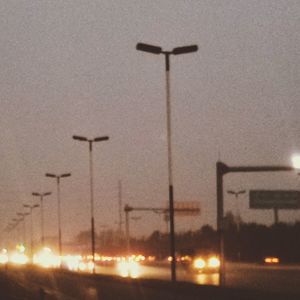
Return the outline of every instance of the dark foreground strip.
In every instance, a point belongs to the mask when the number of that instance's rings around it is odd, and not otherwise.
[[[200,286],[195,284],[184,282],[179,282],[175,284],[170,282],[155,280],[129,279],[113,276],[82,274],[59,270],[54,270],[25,267],[25,268],[11,268],[6,272],[0,269],[0,289],[6,279],[6,285],[19,286],[15,290],[16,296],[22,290],[28,293],[29,297],[20,298],[4,298],[6,299],[41,299],[46,300],[63,299],[68,300],[72,299],[101,300],[165,300],[228,300],[296,300],[300,300],[300,295],[274,293],[232,288],[221,288],[213,286]],[[41,288],[45,294],[41,294]],[[11,293],[14,289],[10,289]],[[32,297],[30,298],[30,292]]]

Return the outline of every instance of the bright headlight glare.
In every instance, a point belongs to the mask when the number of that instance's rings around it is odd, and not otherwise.
[[[194,268],[201,269],[205,267],[206,265],[205,261],[201,258],[198,258],[197,260],[196,258],[193,264]]]
[[[126,277],[130,276],[132,278],[137,278],[139,275],[139,263],[135,261],[120,261],[117,266],[118,268],[119,273],[122,277]]]
[[[208,262],[208,266],[212,268],[216,268],[220,266],[220,260],[216,257],[212,257],[210,258],[209,258]]]

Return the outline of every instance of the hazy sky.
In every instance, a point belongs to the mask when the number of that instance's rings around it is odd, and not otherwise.
[[[136,51],[135,46],[139,41],[160,46],[167,50],[183,45],[196,44],[200,47],[197,53],[171,57],[171,83],[175,201],[200,201],[202,209],[201,217],[176,218],[176,230],[197,229],[205,223],[216,224],[215,162],[220,159],[230,165],[290,164],[290,155],[300,149],[300,1],[278,0],[160,1],[88,1],[84,0],[38,1],[0,0],[0,100],[1,104],[0,135],[0,225],[3,229],[22,205],[33,201],[32,192],[52,191],[53,195],[45,199],[45,226],[47,235],[57,235],[57,206],[55,181],[44,176],[45,172],[59,173],[71,172],[73,177],[64,179],[61,183],[63,240],[71,239],[77,232],[90,228],[90,215],[88,145],[71,139],[74,134],[90,137],[109,135],[111,140],[94,145],[95,197],[95,214],[97,231],[103,224],[115,229],[118,218],[118,179],[123,181],[123,202],[135,206],[161,207],[166,205],[168,196],[164,57]],[[299,188],[300,180],[296,174],[273,174],[225,175],[225,189]],[[164,225],[157,215],[150,213],[134,213],[143,219],[132,225],[133,235],[148,234]],[[249,211],[247,196],[242,196],[240,202],[243,220],[270,224],[273,220],[272,211]],[[300,212],[280,212],[280,220],[293,221],[300,218]],[[235,210],[235,200],[225,194],[225,210]],[[36,232],[39,225],[39,210],[35,214]]]

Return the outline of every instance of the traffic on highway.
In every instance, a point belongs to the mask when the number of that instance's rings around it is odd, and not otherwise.
[[[163,260],[158,260],[153,256],[145,256],[141,254],[127,256],[104,256],[96,255],[94,265],[91,256],[73,255],[68,255],[60,256],[54,253],[51,249],[46,247],[34,255],[32,261],[26,254],[25,247],[19,244],[16,250],[11,252],[3,249],[0,255],[0,264],[5,268],[10,268],[9,266],[23,266],[33,264],[43,269],[61,269],[75,272],[93,274],[94,268],[96,274],[119,276],[124,278],[141,279],[157,279],[166,281],[170,281],[170,266],[171,256]],[[265,263],[240,263],[226,262],[227,276],[227,286],[238,288],[247,288],[249,289],[283,293],[286,292],[300,293],[300,265],[279,265],[277,258],[266,257]],[[219,286],[219,275],[220,261],[216,255],[191,257],[186,255],[177,258],[178,266],[177,273],[179,281],[190,282],[201,285],[208,285]]]
[[[228,1],[124,1],[120,0],[82,1],[14,1],[0,0],[0,113],[0,297],[4,287],[14,300],[14,286],[20,299],[25,290],[29,300],[32,291],[42,299],[87,299],[99,299],[102,292],[125,300],[130,297],[130,287],[134,288],[136,298],[141,299],[139,284],[156,300],[182,299],[188,290],[193,300],[193,290],[213,293],[208,295],[212,300],[221,290],[222,298],[241,289],[248,295],[255,291],[259,291],[281,295],[300,295],[300,117],[300,58],[300,1],[290,0]],[[82,285],[82,291],[75,288],[77,279]],[[181,298],[175,293],[178,286],[181,291]]]

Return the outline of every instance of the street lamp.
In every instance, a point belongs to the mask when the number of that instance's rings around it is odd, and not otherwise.
[[[298,154],[294,154],[291,159],[292,161],[293,166],[299,173],[300,167],[300,155]]]
[[[247,193],[246,192],[246,190],[232,191],[234,190],[228,190],[227,193],[235,196],[235,198],[237,201],[236,200],[237,204],[237,217],[240,218],[240,214],[239,205],[238,199],[239,195]]]
[[[43,198],[46,196],[51,195],[51,192],[41,193],[33,192],[32,195],[35,196],[40,197],[41,214],[41,228],[42,234],[41,239],[42,247],[44,247],[45,236],[44,235],[44,223],[43,206]]]
[[[171,135],[171,114],[170,91],[170,54],[176,55],[185,54],[195,52],[199,49],[197,45],[193,45],[174,48],[172,51],[163,51],[161,47],[156,46],[142,43],[138,43],[136,46],[137,50],[146,52],[154,54],[163,54],[165,57],[165,63],[166,85],[166,98],[167,120],[168,152],[168,172],[169,194],[169,200],[170,222],[170,253],[172,258],[171,263],[171,280],[175,282],[176,280],[176,268],[175,245],[175,239],[174,216],[174,208],[173,185],[172,162]]]
[[[15,241],[18,245],[19,241],[19,237],[20,233],[18,225],[19,225],[20,219],[16,218],[12,218],[11,222],[12,221],[14,222],[13,227],[14,230],[15,228]]]
[[[52,174],[50,173],[46,173],[45,176],[47,177],[56,178],[57,186],[57,193],[58,211],[58,239],[59,251],[59,255],[62,256],[62,243],[61,226],[61,210],[60,190],[60,178],[70,177],[71,175],[71,173],[66,173],[59,175]]]
[[[90,178],[90,195],[91,215],[91,245],[92,249],[93,269],[93,273],[95,273],[95,234],[94,215],[94,196],[93,175],[93,157],[92,153],[93,147],[93,142],[98,142],[110,140],[108,136],[97,137],[92,139],[89,139],[85,137],[74,135],[73,138],[75,140],[87,142],[89,143],[89,158]]]
[[[239,246],[238,247],[238,258],[239,262],[241,258],[240,247],[240,214],[239,203],[238,199],[239,195],[247,193],[246,192],[246,190],[232,191],[234,190],[228,190],[227,193],[235,196],[237,208],[237,224],[238,242]]]
[[[22,220],[20,221],[23,221],[23,244],[26,245],[26,225],[25,218],[28,214],[29,216],[29,213],[24,213],[18,212],[17,215],[20,216],[21,216]]]
[[[39,205],[37,204],[32,205],[26,204],[24,204],[23,207],[28,208],[29,208],[31,217],[30,234],[30,244],[31,254],[31,258],[33,255],[33,215],[32,213],[33,209],[39,207]]]

